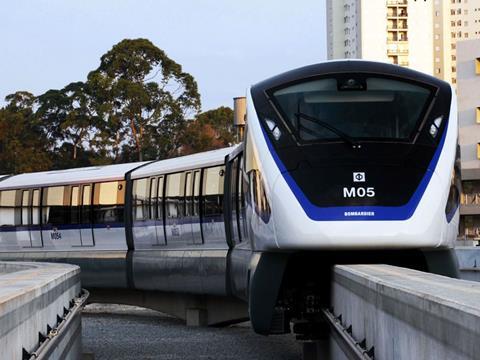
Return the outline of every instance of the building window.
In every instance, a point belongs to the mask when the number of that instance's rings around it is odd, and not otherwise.
[[[480,159],[480,143],[477,143],[477,159]]]
[[[475,71],[477,75],[480,75],[480,57],[477,57],[475,60]]]
[[[480,125],[480,107],[477,107],[476,110],[476,123],[479,123]]]

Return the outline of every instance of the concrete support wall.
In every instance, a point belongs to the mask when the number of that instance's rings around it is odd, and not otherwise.
[[[438,359],[478,359],[480,348],[480,284],[386,265],[344,265],[335,267],[333,276],[332,301],[335,316],[341,315],[342,325],[346,328],[352,325],[352,337],[358,341],[366,340],[366,349],[374,347],[375,359]]]
[[[48,336],[47,326],[54,330],[64,314],[64,309],[71,309],[71,302],[81,293],[80,278],[80,270],[77,266],[58,264],[28,263],[15,263],[1,262],[0,267],[0,346],[2,359],[21,360],[23,355],[23,348],[30,354],[36,351],[39,347],[39,333]],[[48,359],[76,359],[80,357],[81,339],[80,322],[79,318],[69,322],[70,328],[65,329],[66,335],[62,337],[67,341],[60,343],[58,349],[50,349]]]

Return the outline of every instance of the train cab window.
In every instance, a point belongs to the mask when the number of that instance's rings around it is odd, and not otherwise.
[[[171,219],[181,218],[183,211],[183,198],[182,173],[178,173],[174,174],[169,174],[166,178],[166,187],[165,200],[166,218]]]
[[[39,189],[35,189],[32,193],[32,224],[35,225],[39,225],[40,223],[40,191]]]
[[[30,196],[30,192],[27,190],[23,190],[22,193],[21,214],[21,225],[29,225],[30,223],[30,208],[29,204]]]
[[[328,141],[341,139],[345,141],[353,141],[350,139],[373,140],[409,141],[415,135],[432,96],[432,89],[416,83],[362,74],[343,74],[338,76],[302,82],[279,89],[275,89],[270,93],[276,106],[290,129],[295,135],[298,142],[305,143]],[[279,140],[278,127],[270,119],[264,123],[275,139]]]
[[[70,223],[73,224],[78,224],[80,220],[79,201],[80,196],[79,191],[79,187],[74,185],[71,189],[71,198],[70,205],[71,203],[70,212]]]
[[[218,166],[215,167],[204,169],[203,180],[203,213],[202,228],[205,242],[225,242],[225,231],[223,213],[223,198],[224,178],[225,166]]]
[[[15,208],[16,190],[9,190],[7,191],[0,191],[0,226],[11,226],[15,225]]]
[[[147,177],[146,178],[134,180],[133,185],[133,210],[134,214],[133,218],[138,221],[145,220],[147,217],[148,208],[147,193],[148,195],[147,189],[148,181]]]
[[[56,187],[50,187],[44,189],[44,196],[42,210],[42,224],[58,225],[67,223],[68,214],[67,210],[65,206],[65,186],[58,186]]]
[[[94,223],[99,224],[120,222],[124,222],[124,205],[125,185],[125,181],[114,181],[110,182],[99,183],[94,185]]]

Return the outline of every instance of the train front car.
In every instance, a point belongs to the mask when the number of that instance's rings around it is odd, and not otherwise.
[[[290,320],[315,319],[321,306],[328,301],[327,286],[331,265],[335,263],[390,263],[453,276],[457,273],[452,249],[457,233],[459,193],[457,175],[457,120],[455,95],[450,85],[431,76],[389,64],[361,61],[334,61],[293,70],[262,82],[252,87],[248,97],[248,128],[245,147],[245,170],[250,177],[252,190],[251,205],[254,257],[251,273],[249,299],[253,326],[258,333],[284,332]]]

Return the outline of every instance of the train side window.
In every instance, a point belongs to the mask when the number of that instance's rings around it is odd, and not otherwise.
[[[147,191],[148,179],[146,178],[134,180],[133,187],[133,210],[134,214],[133,218],[138,221],[146,220],[147,216],[148,205],[147,198]]]
[[[94,185],[94,223],[101,224],[107,223],[124,222],[124,205],[125,181],[113,181],[111,182],[98,183]]]
[[[70,223],[73,224],[78,224],[79,222],[79,217],[80,213],[79,208],[79,186],[73,186],[71,190],[71,198],[70,205],[71,203],[70,212]]]
[[[244,175],[243,168],[244,170],[244,161],[240,160],[239,162],[238,195],[238,209],[239,229],[241,241],[244,241],[248,236],[246,216],[246,202],[245,191],[248,190],[248,184]]]
[[[158,183],[157,202],[157,219],[162,220],[163,220],[163,201],[164,181],[164,177],[159,177],[158,179]]]
[[[183,204],[182,177],[182,173],[176,173],[174,174],[169,174],[166,179],[166,192],[165,196],[166,214],[167,219],[172,219],[181,218],[183,211]]]
[[[192,184],[192,174],[191,172],[187,172],[185,176],[185,188],[184,195],[185,193],[184,200],[184,216],[191,216],[192,214]]]
[[[204,169],[203,182],[203,211],[202,228],[205,242],[225,242],[225,231],[223,213],[223,200],[224,176],[225,166],[218,166],[215,167]]]
[[[239,163],[240,157],[236,157],[233,161],[231,165],[230,186],[230,208],[231,212],[230,216],[231,226],[231,233],[232,239],[234,243],[238,243],[241,241],[238,224],[238,201],[239,189],[238,185],[239,179],[238,175],[239,173]]]
[[[21,225],[29,225],[30,223],[30,209],[29,204],[30,192],[27,190],[23,190],[22,193],[21,214]]]
[[[149,218],[152,219],[156,219],[157,217],[156,211],[157,205],[157,195],[158,191],[157,184],[158,181],[157,178],[154,178],[150,179],[150,205]]]
[[[40,223],[40,190],[38,189],[34,189],[32,195],[32,224],[35,225],[39,225]]]
[[[193,196],[193,216],[199,217],[200,213],[200,175],[200,171],[195,171],[194,173]]]
[[[55,225],[66,224],[68,215],[67,210],[64,205],[65,201],[65,186],[57,186],[55,187],[44,188],[44,197],[42,211],[42,223],[45,224]]]
[[[15,204],[16,190],[9,190],[7,191],[0,191],[0,226],[11,226],[15,225]]]
[[[81,214],[81,218],[80,220],[82,224],[89,224],[92,222],[91,215],[91,195],[92,197],[91,189],[91,185],[84,185],[82,189],[82,199]]]

